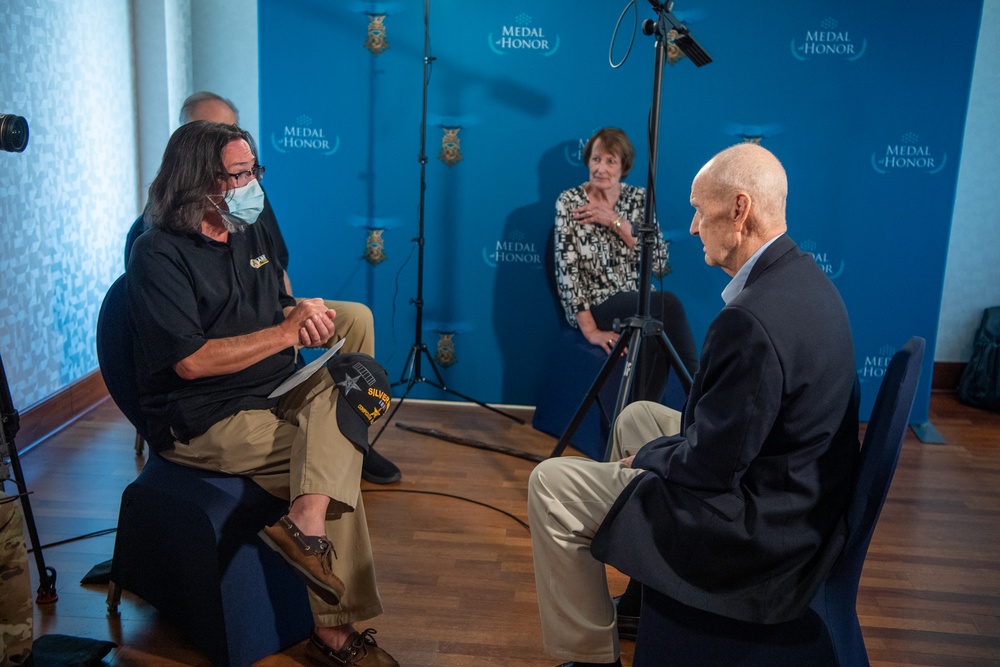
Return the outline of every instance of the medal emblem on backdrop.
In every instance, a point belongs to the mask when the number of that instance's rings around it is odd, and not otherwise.
[[[385,252],[384,241],[382,235],[385,229],[369,229],[364,254],[364,259],[374,267],[387,259]]]
[[[446,368],[456,363],[457,360],[453,338],[455,334],[454,332],[439,332],[439,338],[435,358],[435,360],[441,367]]]
[[[463,159],[463,156],[460,149],[460,141],[457,135],[461,128],[457,127],[443,127],[444,134],[442,140],[442,147],[438,157],[442,161],[451,168],[453,166]]]
[[[376,56],[389,48],[384,22],[386,18],[386,14],[369,14],[370,21],[368,27],[367,37],[363,46]]]

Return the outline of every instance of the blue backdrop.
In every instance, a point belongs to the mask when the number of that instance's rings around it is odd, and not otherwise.
[[[844,296],[853,324],[858,368],[863,384],[862,418],[867,418],[888,358],[911,334],[928,338],[928,355],[912,422],[925,421],[951,217],[982,1],[972,0],[942,10],[931,0],[889,2],[773,0],[766,8],[739,0],[677,2],[675,12],[715,61],[698,69],[685,58],[664,68],[657,174],[657,216],[669,241],[673,271],[657,285],[681,297],[699,342],[720,306],[727,275],[704,264],[700,242],[688,236],[690,181],[713,153],[738,141],[758,140],[780,157],[789,173],[789,233],[828,273]],[[563,326],[545,263],[558,192],[587,180],[581,145],[599,126],[623,127],[637,147],[637,161],[627,181],[646,185],[647,127],[653,89],[654,41],[632,27],[654,15],[648,3],[584,3],[567,0],[504,0],[489,3],[431,0],[429,27],[432,62],[427,93],[424,314],[423,340],[435,356],[443,334],[442,371],[448,386],[486,402],[535,404],[555,332]],[[291,251],[290,273],[296,294],[364,301],[376,314],[377,355],[394,380],[401,378],[415,337],[417,258],[425,23],[424,1],[259,0],[261,157],[268,170],[265,184]],[[416,385],[412,397],[452,398],[427,385]],[[373,246],[379,263],[364,259]]]

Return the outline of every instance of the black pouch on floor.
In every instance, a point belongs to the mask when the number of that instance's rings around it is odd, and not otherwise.
[[[961,377],[958,389],[958,396],[962,402],[972,406],[1000,412],[1000,306],[986,309],[974,339],[974,346],[971,358]]]

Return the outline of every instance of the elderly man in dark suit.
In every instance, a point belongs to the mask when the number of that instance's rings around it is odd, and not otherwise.
[[[802,252],[786,234],[785,207],[787,180],[783,167],[773,154],[758,145],[741,144],[720,152],[701,169],[692,183],[691,202],[695,210],[690,232],[702,240],[707,264],[720,267],[733,278],[722,294],[726,305],[710,326],[683,416],[659,404],[637,401],[623,410],[615,425],[614,444],[620,462],[602,463],[576,458],[551,459],[536,467],[529,484],[529,505],[536,578],[545,650],[573,666],[620,665],[614,606],[606,588],[605,562],[686,605],[728,617],[758,623],[782,622],[801,616],[842,548],[845,535],[842,519],[855,471],[859,446],[855,362],[848,315],[838,292],[809,254]]]

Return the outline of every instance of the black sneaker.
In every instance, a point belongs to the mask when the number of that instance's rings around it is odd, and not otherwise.
[[[398,482],[401,478],[401,472],[399,468],[389,460],[377,452],[374,448],[370,448],[363,461],[362,478],[367,481],[376,484],[387,484]]]

